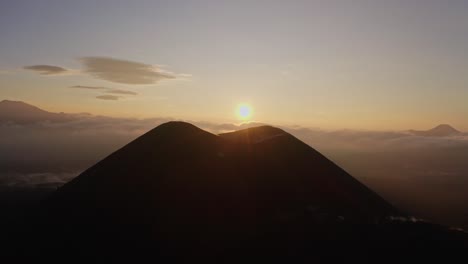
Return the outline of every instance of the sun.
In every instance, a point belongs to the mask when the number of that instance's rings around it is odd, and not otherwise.
[[[252,114],[252,109],[249,105],[245,104],[239,104],[236,111],[238,118],[242,120],[247,120],[251,118]]]

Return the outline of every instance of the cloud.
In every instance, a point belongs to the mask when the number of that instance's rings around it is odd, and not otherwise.
[[[99,95],[101,96],[96,96],[97,99],[106,100],[118,100],[122,97],[119,96],[111,95]]]
[[[468,152],[468,136],[432,138],[408,135],[404,132],[384,132],[347,130],[331,131],[294,126],[282,128],[312,146],[366,185],[370,187],[396,206],[400,206],[404,211],[419,212],[418,217],[446,220],[450,217],[468,222],[466,205],[468,180],[468,166],[466,159]],[[24,122],[23,120],[0,123],[0,188],[4,186],[56,186],[68,181],[84,170],[149,130],[165,122],[177,119],[167,118],[158,118],[144,119],[107,117],[88,114],[62,114],[64,119]],[[261,125],[257,123],[234,124],[228,123],[190,122],[201,128],[216,134]],[[445,223],[452,224],[448,219]]]
[[[114,94],[131,95],[135,95],[139,94],[135,92],[134,91],[118,89],[114,89],[106,87],[94,86],[90,86],[76,85],[74,86],[70,86],[70,88],[82,89],[95,90],[105,90],[102,92],[107,93]]]
[[[148,84],[155,84],[162,80],[169,79],[176,79],[176,74],[165,71],[157,66],[136,62],[105,57],[84,57],[79,60],[83,63],[84,68],[83,72],[90,74],[96,78],[116,83],[141,85]]]
[[[130,95],[137,95],[137,93],[133,91],[117,89],[113,89],[105,91],[105,93],[119,94]]]
[[[23,69],[34,71],[40,74],[41,75],[58,75],[63,74],[68,72],[68,70],[64,68],[56,66],[48,65],[32,65],[30,66],[24,66]]]
[[[70,88],[84,89],[97,90],[103,90],[110,89],[105,87],[89,86],[76,85],[74,86],[70,86]]]
[[[167,71],[161,68],[161,66],[148,64],[137,62],[106,57],[83,57],[79,59],[83,66],[83,70],[76,70],[63,68],[58,66],[41,64],[37,65],[24,66],[23,69],[33,71],[41,75],[52,76],[50,75],[79,74],[88,74],[95,78],[112,82],[124,84],[141,85],[155,84],[162,80],[171,79],[176,79],[185,80],[190,78],[191,74],[178,74]],[[75,85],[70,88],[95,89],[107,89],[109,88],[102,87]],[[133,92],[123,93],[134,95],[137,94]],[[119,89],[114,92],[122,94]],[[5,72],[0,71],[0,74]]]

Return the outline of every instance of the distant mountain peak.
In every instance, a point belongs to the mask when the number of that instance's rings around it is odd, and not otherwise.
[[[185,135],[190,136],[198,133],[207,134],[211,134],[187,122],[181,121],[171,121],[162,124],[153,129],[149,132],[148,131],[148,136],[155,134],[161,135],[162,134],[167,135],[172,137],[176,136],[180,137]]]
[[[266,137],[281,134],[289,134],[283,130],[282,129],[267,125],[262,125],[260,126],[252,127],[244,129],[237,131],[237,133],[241,133],[253,135],[262,137]]]
[[[7,99],[0,101],[0,105],[15,105],[28,106],[38,108],[34,106],[26,103],[22,101],[6,100]]]
[[[410,133],[414,135],[420,136],[437,137],[453,136],[461,134],[462,132],[452,127],[451,125],[447,124],[441,124],[431,129],[426,131],[410,130]]]
[[[170,121],[165,123],[164,123],[155,128],[156,129],[167,129],[176,130],[193,129],[199,129],[199,128],[190,123],[182,121]]]
[[[281,129],[267,125],[263,125],[261,126],[248,128],[234,132],[220,134],[221,137],[228,138],[235,137],[242,140],[242,142],[255,143],[260,143],[272,139],[282,136],[292,136],[286,132]]]
[[[47,112],[37,107],[26,103],[22,101],[4,100],[3,99],[0,103],[0,108],[3,112],[6,111],[19,111],[23,110],[24,111]]]
[[[0,102],[0,103],[4,103],[15,102],[19,102],[24,103],[20,101],[16,101],[5,99]]]
[[[47,121],[58,122],[65,121],[71,118],[65,114],[59,114],[46,111],[37,107],[21,101],[6,100],[2,100],[0,103],[0,122],[27,124],[28,123],[33,123]]]
[[[451,126],[452,125],[446,124],[441,124],[437,126],[430,130],[431,131],[450,131],[456,133],[460,133],[460,131],[459,131]]]

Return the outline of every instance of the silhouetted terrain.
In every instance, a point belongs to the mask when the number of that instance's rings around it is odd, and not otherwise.
[[[462,145],[458,147],[430,147],[382,152],[376,151],[336,151],[332,152],[328,151],[322,152],[338,164],[399,209],[409,212],[417,217],[455,227],[459,227],[468,230],[468,195],[466,191],[468,186],[468,165],[466,159],[468,151],[468,147]]]
[[[446,124],[440,124],[442,125],[438,125],[438,126],[426,131],[410,130],[409,132],[414,135],[422,136],[435,137],[443,137],[461,135],[462,133],[451,126]]]
[[[10,122],[24,124],[40,122],[48,121],[53,122],[59,122],[68,121],[72,120],[72,115],[68,114],[60,113],[54,113],[46,111],[34,106],[25,103],[20,101],[4,100],[0,102],[0,123]]]
[[[468,164],[465,159],[468,154],[468,138],[464,132],[441,136],[414,135],[406,131],[367,131],[345,130],[329,131],[311,128],[295,127],[281,127],[288,132],[319,151],[398,208],[424,219],[450,226],[468,229],[468,208],[465,203],[468,198]],[[40,192],[48,190],[44,186],[55,188],[71,180],[84,170],[152,128],[170,120],[163,118],[140,119],[126,118],[115,118],[85,114],[73,114],[53,113],[22,102],[4,100],[0,102],[0,190],[7,195],[9,204],[14,204],[17,198],[19,204],[34,204],[35,200],[27,202],[25,197],[29,197],[32,189],[37,188]],[[218,124],[206,122],[195,122],[197,126],[216,134],[263,125],[258,123],[232,124]],[[449,132],[456,129],[445,129],[448,125],[440,125],[441,129]],[[0,207],[2,211],[10,211],[11,206],[4,210]]]
[[[258,256],[258,261],[299,262],[305,260],[316,263],[345,261],[367,263],[398,262],[401,258],[423,261],[462,255],[468,247],[466,234],[439,226],[417,221],[396,209],[318,152],[281,129],[265,126],[242,130],[217,136],[184,122],[169,122],[150,131],[93,166],[55,192],[39,208],[36,215],[26,218],[29,227],[23,227],[10,235],[11,252],[26,255],[46,257],[52,252],[67,253],[71,256],[150,256],[153,260],[170,261],[244,262]]]

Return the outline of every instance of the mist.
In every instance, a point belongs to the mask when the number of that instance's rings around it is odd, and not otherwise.
[[[390,131],[386,132],[345,130],[333,131],[300,127],[283,127],[282,128],[319,151],[397,207],[418,217],[453,226],[468,227],[468,209],[463,201],[468,200],[468,195],[465,191],[468,186],[468,164],[465,158],[468,154],[468,137],[464,134],[446,137],[432,137],[416,136],[404,131]],[[114,118],[84,114],[73,116],[59,122],[37,121],[26,123],[3,122],[0,126],[0,188],[33,188],[44,187],[57,188],[72,179],[91,166],[136,138],[155,127],[170,120],[166,118],[138,119],[126,118]],[[263,125],[259,123],[231,124],[219,124],[207,122],[191,122],[199,127],[215,134]]]

